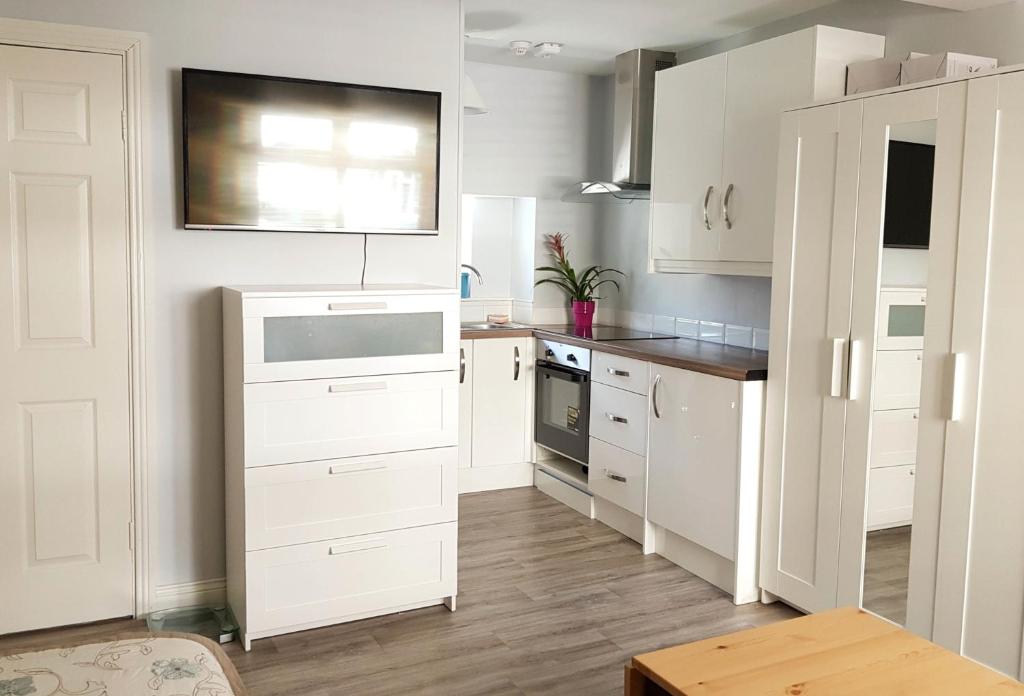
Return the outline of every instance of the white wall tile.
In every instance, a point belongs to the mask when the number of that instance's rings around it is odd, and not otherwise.
[[[675,318],[661,315],[657,315],[653,317],[652,330],[657,333],[661,333],[671,335],[675,335]]]
[[[759,350],[767,351],[769,348],[769,342],[770,334],[768,329],[753,328],[753,348]]]
[[[706,321],[702,320],[699,327],[700,335],[700,340],[718,343],[724,343],[724,323],[718,322]]]
[[[751,327],[727,324],[725,328],[725,343],[729,345],[747,348],[753,347],[753,331]]]
[[[674,333],[679,336],[696,339],[700,337],[699,327],[700,323],[698,320],[685,318],[676,318],[675,323],[675,329]]]

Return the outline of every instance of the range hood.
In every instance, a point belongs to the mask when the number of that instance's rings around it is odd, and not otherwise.
[[[675,65],[675,54],[670,52],[636,49],[617,56],[615,62],[615,84],[613,126],[613,166],[610,180],[581,181],[562,197],[564,201],[584,201],[649,199],[653,124],[655,76],[656,71]]]

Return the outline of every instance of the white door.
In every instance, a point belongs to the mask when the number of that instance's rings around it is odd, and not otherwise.
[[[1021,262],[1024,252],[1021,224],[1024,211],[1024,72],[971,80],[964,152],[964,186],[952,350],[960,357],[954,397],[958,419],[949,425],[948,462],[943,483],[943,518],[936,597],[935,641],[1017,678],[1023,677],[1022,638],[1024,634],[1024,463],[1024,405],[1018,360],[1024,335],[1020,303],[1024,290]],[[934,301],[929,287],[929,316]]]
[[[764,499],[761,579],[763,588],[806,610],[815,611],[837,607],[837,567],[846,408],[845,364],[850,321],[862,103],[848,102],[785,114],[782,122],[776,226],[765,444]]]
[[[125,146],[122,137],[123,59],[112,55],[0,45],[0,109],[8,132],[0,140],[0,175],[8,188],[0,198],[0,403],[0,593],[0,633],[124,616],[133,613],[133,556],[130,549],[131,491],[128,252]]]
[[[942,475],[946,454],[946,429],[949,415],[947,389],[955,280],[967,85],[963,82],[868,98],[864,103],[851,335],[852,347],[840,544],[839,605],[864,603],[867,608],[884,614],[875,600],[891,592],[873,577],[871,588],[865,585],[865,572],[881,555],[864,556],[869,545],[867,511],[876,507],[869,498],[868,485],[874,411],[881,408],[915,408],[920,403],[916,463],[910,497],[913,510],[909,539],[909,566],[900,570],[908,589],[895,599],[903,606],[889,617],[926,638],[932,635]],[[928,249],[918,249],[923,272],[927,277],[927,303],[922,351],[877,351],[882,269],[886,251],[883,246],[886,210],[905,211],[908,201],[888,178],[889,169],[905,160],[891,160],[892,141],[931,146],[934,162],[916,175],[932,177]],[[901,369],[892,369],[896,357],[903,360]],[[920,372],[912,369],[920,357]],[[919,383],[919,399],[912,398]]]
[[[528,428],[528,386],[532,371],[528,369],[527,345],[529,338],[495,338],[475,341],[473,351],[473,412],[472,467],[522,463],[530,460],[526,448]]]
[[[653,260],[718,260],[719,238],[715,226],[717,221],[718,189],[721,177],[727,58],[725,53],[657,72],[656,83],[650,211],[650,253]]]

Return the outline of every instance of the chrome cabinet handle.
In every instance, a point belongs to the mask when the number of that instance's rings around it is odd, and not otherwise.
[[[340,393],[353,392],[370,391],[387,390],[388,387],[386,382],[373,382],[371,383],[339,384],[329,385],[328,389],[329,393]]]
[[[521,364],[519,347],[515,345],[514,350],[514,381],[518,381],[520,373],[520,364]]]
[[[387,303],[383,302],[353,302],[349,303],[329,303],[328,308],[329,311],[345,311],[368,310],[383,310],[387,309]]]
[[[712,185],[707,188],[704,198],[703,207],[703,220],[706,231],[711,231],[712,227],[710,222],[708,208],[711,196],[715,187]]]
[[[661,380],[661,376],[659,373],[655,378],[652,389],[652,405],[654,414],[656,418],[660,419],[661,417],[658,405],[658,387]]]
[[[372,462],[364,462],[365,466],[358,468],[347,468],[352,465],[333,465],[329,467],[328,474],[333,475],[348,474],[372,471],[383,470],[387,468],[387,464]]]
[[[621,475],[610,471],[605,468],[605,474],[607,478],[623,483],[627,482],[627,478]]]
[[[605,415],[608,420],[612,422],[624,424],[628,423],[628,419],[624,417],[619,416],[606,412]]]
[[[629,377],[630,373],[629,371],[621,370],[609,367],[607,371],[609,375],[621,377]]]
[[[731,230],[733,226],[732,220],[730,219],[729,212],[729,206],[732,194],[734,189],[734,185],[730,183],[727,188],[723,200],[722,211],[723,217],[727,230]]]
[[[380,540],[370,540],[366,542],[359,542],[351,544],[334,545],[329,547],[328,552],[329,555],[338,555],[382,549],[388,548],[388,544]]]
[[[460,347],[460,384],[464,383],[466,371],[465,349]]]

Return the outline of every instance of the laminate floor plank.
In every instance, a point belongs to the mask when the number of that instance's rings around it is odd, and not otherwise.
[[[735,606],[723,592],[657,555],[644,556],[637,544],[604,525],[585,518],[533,488],[525,488],[460,496],[458,610],[435,607],[256,641],[248,654],[236,643],[225,647],[253,696],[280,696],[297,693],[312,696],[423,694],[428,696],[621,695],[624,666],[632,655],[797,616],[797,612],[781,604]],[[38,647],[82,635],[97,636],[145,627],[141,622],[129,620],[0,638],[0,650],[16,640]]]

